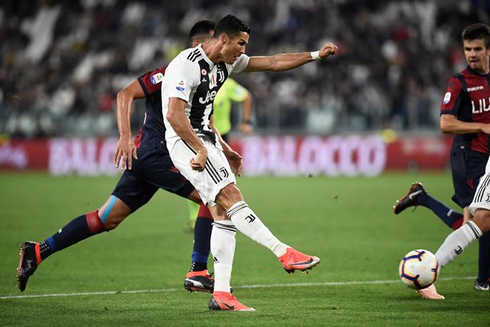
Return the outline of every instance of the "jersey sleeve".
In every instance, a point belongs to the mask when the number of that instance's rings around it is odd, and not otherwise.
[[[196,89],[200,82],[200,72],[199,65],[186,59],[186,56],[180,56],[167,67],[166,74],[166,80],[169,98],[175,97],[183,100],[189,102],[192,91]]]
[[[249,60],[250,59],[247,55],[243,54],[233,63],[231,73],[239,73],[243,71],[248,66]]]
[[[228,96],[232,101],[237,102],[241,102],[245,100],[247,98],[248,94],[248,90],[232,79],[228,79],[226,83],[228,83],[226,90]]]
[[[152,94],[161,90],[161,83],[165,74],[166,66],[164,66],[152,71],[146,73],[142,75],[137,79],[144,92],[145,96],[147,97]]]
[[[462,93],[463,89],[461,81],[457,77],[453,77],[449,79],[444,97],[441,106],[441,110],[440,114],[451,114],[457,116],[460,100]]]

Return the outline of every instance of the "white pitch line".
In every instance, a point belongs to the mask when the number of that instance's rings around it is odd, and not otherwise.
[[[59,293],[49,294],[27,295],[0,296],[0,300],[21,299],[55,297],[69,297],[84,296],[105,295],[128,294],[155,293],[159,293],[181,291],[181,288],[168,288],[170,289],[150,290],[132,290],[110,291],[93,292],[73,293]],[[329,286],[338,286],[361,285],[386,284],[401,283],[401,280],[376,280],[374,281],[361,281],[339,282],[308,283],[277,284],[263,284],[235,286],[233,288],[240,289],[274,288],[293,287]],[[437,279],[441,281],[462,280],[473,279],[476,277],[465,276],[467,277],[453,277]]]

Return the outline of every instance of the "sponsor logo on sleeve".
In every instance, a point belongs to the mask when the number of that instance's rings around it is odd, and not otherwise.
[[[447,92],[444,97],[443,102],[444,104],[448,104],[450,102],[451,98],[451,93],[449,92]]]
[[[184,91],[185,89],[185,83],[182,79],[175,88],[179,91]]]
[[[150,82],[154,85],[158,84],[159,83],[163,80],[163,75],[162,73],[158,73],[156,74],[151,76],[150,78]]]

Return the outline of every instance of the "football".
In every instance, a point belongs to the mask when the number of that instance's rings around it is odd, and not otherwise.
[[[399,267],[399,274],[402,281],[411,288],[416,289],[422,289],[428,287],[436,281],[440,267],[434,254],[427,250],[421,249],[417,249],[406,254],[401,261]]]

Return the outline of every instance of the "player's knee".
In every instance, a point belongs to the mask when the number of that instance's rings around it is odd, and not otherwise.
[[[490,231],[490,211],[485,209],[481,209],[477,210],[473,218],[473,222],[479,227],[483,234],[489,231]]]
[[[107,232],[108,231],[112,230],[119,226],[122,221],[128,216],[126,215],[109,215],[106,220],[103,221],[103,224]]]
[[[234,204],[240,201],[243,201],[243,197],[240,191],[236,186],[235,184],[229,184],[224,188],[220,191],[216,199],[217,200],[216,202],[220,204],[225,210],[227,210]]]
[[[114,229],[131,213],[131,209],[123,201],[112,195],[109,199],[102,207],[99,211],[99,216],[102,223],[106,231],[109,231]]]

